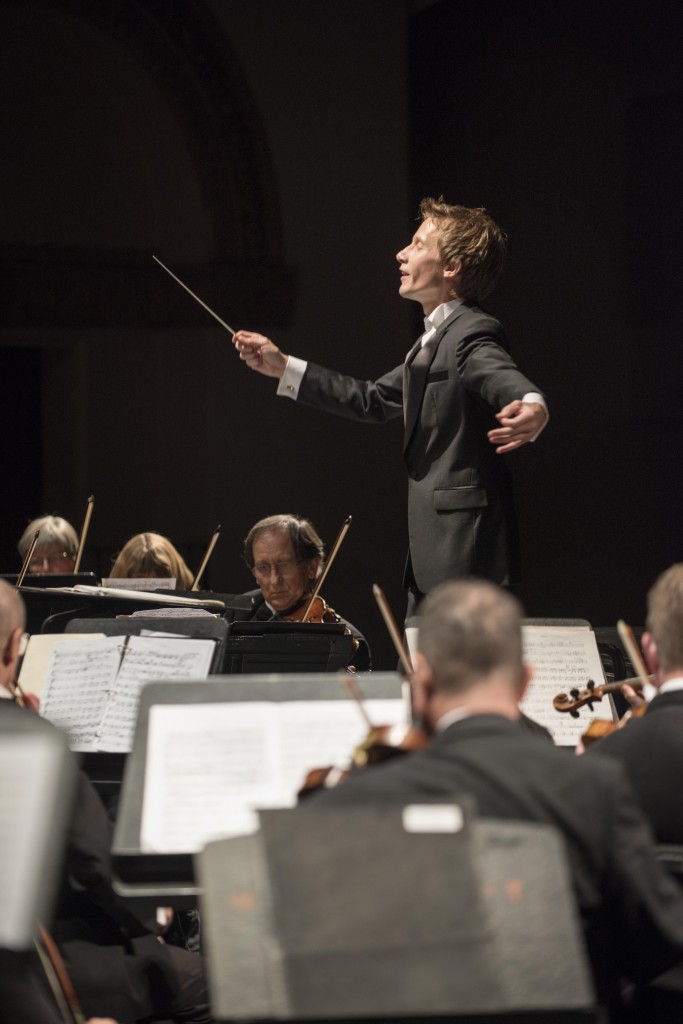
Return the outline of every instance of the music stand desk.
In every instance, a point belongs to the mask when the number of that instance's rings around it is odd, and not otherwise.
[[[150,709],[156,705],[263,702],[350,700],[338,674],[292,674],[214,676],[208,681],[150,683],[143,689],[132,751],[128,756],[125,768],[122,791],[112,850],[116,889],[123,895],[157,901],[169,897],[176,905],[179,898],[194,898],[199,892],[195,877],[192,853],[148,853],[140,847]],[[356,686],[364,699],[401,699],[404,682],[398,673],[368,673],[355,676]]]

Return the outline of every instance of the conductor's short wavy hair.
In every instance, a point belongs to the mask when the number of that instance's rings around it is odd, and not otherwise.
[[[484,208],[471,208],[447,203],[442,196],[437,199],[427,197],[421,201],[419,209],[421,219],[434,221],[438,228],[437,244],[444,267],[451,267],[460,260],[462,268],[457,297],[471,301],[480,301],[493,290],[503,269],[506,246],[506,236]]]
[[[309,519],[292,514],[279,514],[270,516],[260,520],[252,526],[244,540],[243,555],[245,562],[251,571],[254,567],[253,546],[256,539],[263,534],[285,531],[288,533],[297,561],[308,561],[316,558],[320,560],[316,578],[320,577],[324,566],[325,550],[323,542],[312,523]]]
[[[147,576],[151,578],[175,578],[178,590],[189,590],[193,582],[193,577],[183,558],[168,538],[153,532],[146,532],[135,535],[128,540],[117,557],[110,573],[111,578],[132,578],[136,576]]]
[[[53,515],[43,515],[30,522],[19,539],[17,548],[22,561],[26,556],[36,531],[40,531],[36,552],[36,557],[42,548],[54,545],[58,545],[69,556],[75,556],[77,553],[79,541],[76,531],[72,525],[62,517]]]

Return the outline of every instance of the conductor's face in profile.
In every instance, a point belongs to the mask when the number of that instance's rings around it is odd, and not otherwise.
[[[276,530],[259,534],[253,543],[253,574],[266,602],[279,614],[289,611],[302,601],[311,591],[318,574],[319,558],[297,560],[288,530]]]
[[[401,297],[417,301],[422,305],[424,313],[428,315],[441,304],[455,297],[455,286],[459,265],[454,268],[448,268],[444,266],[438,244],[439,227],[432,219],[425,219],[417,230],[410,243],[397,253],[400,276],[399,293]]]

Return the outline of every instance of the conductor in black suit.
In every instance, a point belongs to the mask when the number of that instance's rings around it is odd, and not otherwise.
[[[404,581],[415,602],[441,582],[451,578],[476,575],[510,586],[518,575],[517,533],[509,472],[501,455],[535,439],[548,420],[544,398],[513,362],[501,324],[481,309],[479,303],[494,287],[502,268],[505,245],[504,235],[485,210],[449,205],[442,200],[424,199],[420,205],[421,223],[409,244],[398,252],[401,296],[421,303],[425,317],[425,330],[402,363],[376,381],[359,380],[286,355],[264,336],[241,330],[234,335],[234,345],[250,368],[280,380],[277,392],[319,409],[370,422],[382,422],[402,415],[404,419],[404,455],[409,477],[409,552]]]
[[[574,757],[518,727],[518,705],[532,672],[522,660],[521,609],[514,596],[485,581],[456,581],[438,587],[422,604],[413,688],[414,708],[433,738],[427,749],[351,775],[345,782],[312,798],[312,804],[350,805],[390,800],[448,799],[470,793],[481,816],[551,824],[563,835],[600,1003],[610,1010],[610,1020],[619,1020],[621,978],[642,984],[683,957],[683,897],[655,859],[650,831],[620,764],[607,758]]]

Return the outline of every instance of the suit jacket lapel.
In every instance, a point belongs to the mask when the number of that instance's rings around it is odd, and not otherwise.
[[[422,402],[428,374],[432,362],[444,333],[451,323],[461,315],[462,307],[458,307],[440,326],[433,337],[422,347],[419,339],[410,351],[405,361],[403,375],[404,421],[405,425],[404,438],[404,451],[408,446],[417,421],[419,412]]]

